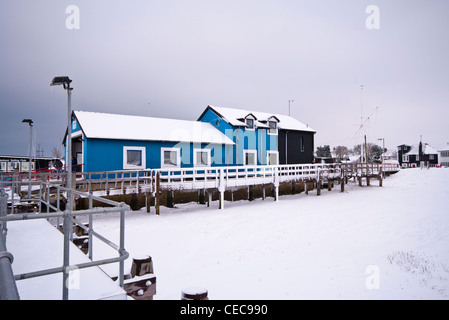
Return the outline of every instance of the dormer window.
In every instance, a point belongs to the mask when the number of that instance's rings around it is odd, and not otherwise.
[[[269,129],[268,130],[268,134],[273,135],[277,135],[278,133],[278,122],[275,117],[268,119],[268,125]]]
[[[248,130],[254,130],[255,128],[255,119],[251,114],[249,115],[245,118],[246,128]]]

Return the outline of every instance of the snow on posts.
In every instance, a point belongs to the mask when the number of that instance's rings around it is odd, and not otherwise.
[[[153,300],[153,297],[156,293],[156,276],[154,275],[153,264],[151,256],[145,255],[133,257],[133,260],[130,273],[131,279],[125,280],[124,284],[124,288],[127,293],[131,297],[136,300]]]
[[[133,258],[133,260],[131,269],[130,274],[131,272],[131,277],[140,276],[147,274],[152,274],[154,273],[153,266],[153,262],[151,256],[145,255],[141,256],[138,256]]]
[[[160,213],[160,173],[161,172],[157,171],[156,176],[155,201],[155,207],[156,215],[159,215]]]
[[[220,192],[219,201],[219,209],[223,210],[224,208],[224,193],[226,188],[224,176],[224,169],[222,168],[220,169],[219,170],[219,194]]]

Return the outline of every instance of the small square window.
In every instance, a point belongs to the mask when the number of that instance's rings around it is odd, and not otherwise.
[[[123,168],[125,169],[136,170],[140,170],[145,169],[145,162],[146,156],[145,147],[124,147],[123,150]]]
[[[247,129],[254,129],[254,120],[255,119],[249,118],[246,119]]]
[[[178,148],[162,148],[161,153],[162,151],[162,167],[180,167],[180,149]]]
[[[268,133],[271,134],[275,134],[273,135],[277,134],[277,122],[275,121],[268,121],[269,131]]]
[[[252,166],[257,165],[256,160],[256,151],[246,150],[244,152],[244,165],[248,166]]]
[[[268,151],[267,154],[267,165],[278,165],[278,152],[271,151]]]
[[[211,154],[210,150],[195,149],[194,158],[194,165],[198,167],[199,166],[210,166],[211,164]]]

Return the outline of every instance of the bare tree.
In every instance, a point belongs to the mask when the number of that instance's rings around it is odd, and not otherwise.
[[[54,158],[59,159],[61,158],[61,153],[60,149],[59,149],[55,147],[52,150],[52,154]]]
[[[340,161],[348,157],[349,153],[349,149],[345,146],[338,146],[334,148],[334,151],[338,161],[339,159]]]

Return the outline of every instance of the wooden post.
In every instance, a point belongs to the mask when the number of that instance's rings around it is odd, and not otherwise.
[[[253,185],[249,185],[248,188],[248,199],[249,201],[253,201],[254,199],[254,187]]]
[[[174,207],[174,191],[172,190],[167,190],[167,207],[172,208]]]
[[[224,190],[220,190],[219,193],[219,209],[222,210],[224,209]]]
[[[266,197],[265,184],[262,186],[262,200],[265,200]]]
[[[156,184],[155,205],[156,215],[159,215],[160,213],[160,172],[157,172],[156,175]]]
[[[332,189],[332,185],[333,181],[328,179],[328,191],[331,191]]]
[[[345,190],[345,186],[344,188],[345,184],[345,178],[340,178],[341,192],[343,193]]]
[[[274,184],[274,195],[275,201],[279,201],[279,186],[278,184]]]
[[[309,192],[308,188],[307,181],[303,180],[305,181],[303,181],[304,185],[305,194],[308,195],[308,190]]]
[[[383,182],[382,175],[381,173],[378,177],[379,181],[379,186],[382,187],[383,186]]]
[[[212,200],[212,193],[213,192],[209,191],[206,193],[208,194],[208,198],[207,207],[210,207]]]
[[[199,192],[199,204],[205,204],[205,189],[200,189]]]
[[[274,180],[274,195],[275,201],[279,201],[279,187],[280,183],[279,180],[279,176],[278,167],[275,167]]]
[[[321,194],[321,179],[317,180],[317,196],[320,196]]]
[[[147,191],[145,193],[145,199],[146,209],[147,213],[150,213],[151,201],[151,193]]]

